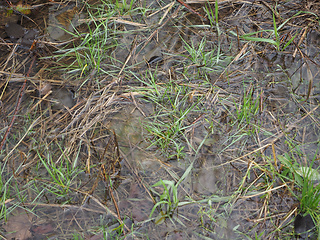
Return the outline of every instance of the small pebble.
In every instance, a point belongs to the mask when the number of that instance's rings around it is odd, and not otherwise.
[[[295,219],[294,224],[294,228],[296,233],[300,238],[305,239],[311,239],[311,235],[315,235],[315,224],[310,214],[308,214],[304,216],[302,214],[298,214]]]
[[[10,22],[12,23],[7,23],[5,26],[5,30],[7,35],[11,38],[14,39],[18,39],[24,36],[25,32],[24,28],[20,25],[16,23],[14,23]]]

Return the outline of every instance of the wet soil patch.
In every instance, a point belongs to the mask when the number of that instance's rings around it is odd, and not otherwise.
[[[86,2],[80,4],[63,2],[64,10],[56,3],[36,2],[28,17],[18,14],[1,27],[2,51],[0,133],[1,140],[5,138],[6,130],[11,130],[1,151],[1,167],[2,213],[1,218],[2,234],[9,238],[99,239],[108,234],[114,238],[143,239],[241,239],[258,235],[260,239],[292,239],[295,235],[311,228],[308,223],[302,223],[303,229],[298,226],[300,210],[313,210],[316,217],[317,209],[305,207],[302,196],[306,165],[317,170],[319,157],[319,40],[318,5],[316,1],[277,3],[270,1],[237,1],[233,4],[228,1],[221,1],[216,19],[214,4],[185,1],[207,21],[177,2],[136,1],[133,6],[112,2],[102,5],[93,2],[94,9],[87,8]],[[68,29],[68,35],[50,34],[62,28]],[[49,19],[56,30],[45,28],[45,19]],[[19,110],[14,123],[10,123],[16,108]],[[37,60],[29,72],[31,61],[35,55]],[[312,178],[306,185],[317,188]],[[25,82],[26,86],[21,96],[21,87]],[[9,10],[4,8],[1,17]],[[91,30],[89,36],[84,30]]]

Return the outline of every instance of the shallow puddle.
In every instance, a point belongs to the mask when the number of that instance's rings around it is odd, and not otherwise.
[[[298,15],[280,33],[283,38],[278,51],[274,34],[272,2],[234,2],[222,1],[219,5],[218,24],[215,20],[214,5],[188,3],[200,14],[211,18],[211,22],[194,14],[179,3],[146,1],[134,3],[135,10],[130,10],[129,5],[111,2],[99,9],[97,2],[92,13],[103,12],[105,18],[86,20],[85,4],[66,3],[63,8],[58,4],[42,5],[48,13],[48,27],[35,28],[33,23],[19,15],[1,28],[0,36],[6,44],[4,66],[1,71],[0,132],[1,140],[10,126],[11,133],[1,153],[1,160],[3,211],[8,211],[1,216],[2,235],[10,239],[121,239],[236,239],[253,238],[259,235],[259,239],[291,239],[295,237],[293,220],[298,210],[300,193],[288,176],[280,178],[291,170],[283,160],[286,153],[293,159],[293,165],[309,166],[314,159],[313,169],[318,167],[320,130],[319,117],[320,113],[319,34],[312,18],[319,13],[314,9],[309,9],[308,20]],[[30,47],[13,50],[23,39],[37,43],[37,60],[28,79],[15,124],[9,126],[25,76],[31,64]],[[279,4],[277,8],[282,17],[292,18],[293,1]],[[102,29],[95,40],[93,30],[86,40],[80,29],[95,29]],[[48,68],[54,65],[66,68],[58,74]],[[68,54],[69,40],[74,47],[78,44],[82,47]],[[304,21],[309,21],[312,31],[303,33]],[[294,34],[305,40],[294,39],[294,44],[285,45]],[[250,41],[245,38],[249,32],[257,32]],[[97,42],[103,36],[107,36],[103,45]],[[34,28],[39,34],[27,35]],[[51,55],[59,48],[58,56]],[[0,9],[2,16],[8,9]],[[277,25],[282,21],[276,15]],[[211,15],[205,14],[205,6]]]

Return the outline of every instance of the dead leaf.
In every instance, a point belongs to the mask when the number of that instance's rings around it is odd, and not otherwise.
[[[7,223],[4,225],[4,229],[6,230],[8,234],[6,235],[7,239],[23,240],[27,240],[27,239],[32,237],[32,234],[30,230],[32,224],[29,218],[29,215],[24,212],[20,211],[23,212],[19,214],[14,216],[9,216]]]

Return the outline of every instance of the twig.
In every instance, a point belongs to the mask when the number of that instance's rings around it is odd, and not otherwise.
[[[25,79],[22,86],[20,90],[20,92],[17,104],[13,114],[13,116],[9,126],[7,129],[5,134],[1,142],[0,147],[0,149],[1,151],[9,134],[10,130],[12,127],[14,123],[16,115],[17,115],[19,108],[21,104],[21,103],[25,88],[26,88],[27,78],[28,77],[29,77],[32,67],[35,61],[36,56],[34,55],[28,71],[26,75]]]
[[[200,14],[196,11],[190,6],[181,0],[177,0],[177,2],[178,2],[184,6],[192,12],[202,18],[206,20],[208,20],[208,19]]]

